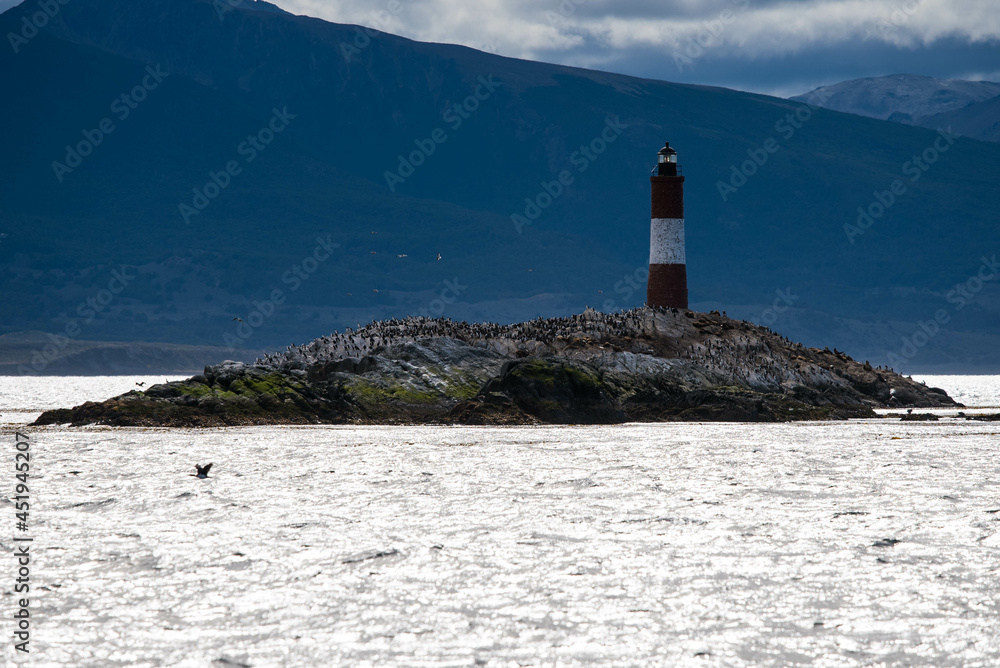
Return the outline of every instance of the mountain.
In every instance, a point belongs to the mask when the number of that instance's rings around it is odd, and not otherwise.
[[[930,128],[949,128],[951,132],[967,137],[984,141],[1000,142],[1000,95],[981,102],[975,102],[957,110],[944,112],[916,119],[914,124]]]
[[[893,117],[912,120],[961,109],[973,103],[981,102],[1000,95],[1000,83],[981,81],[970,81],[939,79],[926,76],[898,74],[888,76],[851,80],[818,88],[806,94],[789,98],[794,101],[815,103],[825,108],[885,120]]]
[[[692,306],[755,320],[815,347],[836,346],[859,359],[906,369],[1000,370],[1000,281],[991,277],[1000,187],[994,177],[1000,146],[737,91],[671,83],[505,58],[451,45],[420,43],[368,29],[209,0],[72,0],[32,34],[34,5],[23,4],[0,15],[0,34],[19,37],[0,53],[0,137],[7,159],[0,162],[0,275],[0,334],[36,330],[80,340],[163,342],[254,350],[282,348],[364,321],[415,314],[507,322],[579,312],[588,305],[609,311],[643,304],[649,239],[649,171],[665,138],[678,149],[686,178],[687,252]],[[933,162],[913,162],[933,148]]]
[[[1000,142],[1000,83],[937,79],[923,76],[907,75],[893,75],[884,77],[853,80],[818,88],[807,94],[790,98],[795,101],[811,103],[829,109],[937,130],[944,130],[960,136],[986,141]]]
[[[173,344],[85,341],[39,332],[22,332],[0,336],[0,375],[19,375],[21,369],[27,369],[36,375],[78,375],[183,374],[201,370],[206,363],[217,363],[232,359],[234,353],[223,347],[193,346]],[[242,359],[251,362],[254,356],[236,353]]]

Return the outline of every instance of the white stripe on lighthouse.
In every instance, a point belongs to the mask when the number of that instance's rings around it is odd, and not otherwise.
[[[662,218],[652,218],[651,223],[650,264],[677,264],[686,265],[684,219]]]

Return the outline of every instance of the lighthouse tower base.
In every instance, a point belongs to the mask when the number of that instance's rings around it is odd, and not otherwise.
[[[684,309],[688,309],[688,292],[685,265],[655,265],[651,264],[649,268],[649,280],[647,290],[647,304],[651,306]]]

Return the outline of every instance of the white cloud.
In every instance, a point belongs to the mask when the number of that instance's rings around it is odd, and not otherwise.
[[[737,51],[750,58],[793,54],[807,48],[861,40],[874,40],[905,47],[926,46],[945,38],[961,38],[971,43],[1000,39],[1000,17],[995,0],[697,0],[565,0],[398,0],[402,10],[380,29],[425,41],[457,43],[518,57],[536,58],[542,53],[588,51],[582,60],[597,66],[604,51],[652,47],[668,54],[700,39],[721,55]],[[278,0],[279,4],[291,11],[342,23],[373,24],[377,12],[390,8],[390,0],[337,0]],[[572,60],[579,62],[582,54],[575,53]]]
[[[543,12],[531,10],[534,5],[518,0],[479,0],[475,2],[454,2],[450,0],[396,0],[401,9],[394,13],[392,1],[346,0],[336,3],[319,0],[279,0],[278,4],[287,10],[336,22],[365,25],[422,41],[454,43],[514,56],[524,56],[544,49],[571,49],[584,45],[581,36],[547,23]]]

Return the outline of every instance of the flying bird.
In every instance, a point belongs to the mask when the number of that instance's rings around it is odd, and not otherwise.
[[[197,472],[195,476],[200,479],[204,479],[208,477],[209,471],[213,465],[213,463],[209,463],[209,464],[203,467],[203,466],[196,464],[196,470]]]
[[[139,387],[143,387],[145,386],[145,382],[136,382],[135,385]]]
[[[237,321],[245,324],[245,322],[242,318],[238,317],[234,317],[233,320],[233,321]]]
[[[437,253],[437,261],[441,261],[442,257],[440,253]]]
[[[397,254],[396,257],[399,258],[405,258],[409,256],[405,254],[404,254]]]

